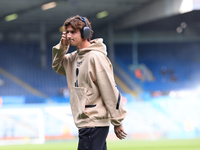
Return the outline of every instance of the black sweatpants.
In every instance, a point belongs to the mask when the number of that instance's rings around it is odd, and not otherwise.
[[[93,128],[83,128],[79,130],[79,139],[78,150],[107,150],[106,141],[107,136],[109,131],[109,127],[97,127]]]

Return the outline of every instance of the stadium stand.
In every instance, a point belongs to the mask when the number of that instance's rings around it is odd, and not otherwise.
[[[141,90],[135,97],[131,92],[127,93],[123,86],[117,82],[119,90],[121,91],[129,113],[125,121],[127,133],[130,133],[131,138],[156,139],[164,137],[171,138],[200,137],[200,132],[199,125],[192,122],[195,120],[199,123],[198,109],[199,103],[195,97],[188,102],[189,97],[179,98],[173,98],[168,95],[153,96],[152,92],[160,91],[164,93],[165,91],[189,88],[195,85],[195,81],[199,80],[199,73],[198,69],[199,62],[198,58],[200,54],[195,46],[196,43],[182,45],[180,44],[167,43],[165,44],[139,44],[138,49],[139,59],[139,64],[144,64],[150,69],[155,77],[155,81],[142,81],[136,78],[134,71],[129,67],[133,64],[130,56],[131,50],[131,45],[116,45],[116,55],[115,60],[118,67],[114,67],[116,76],[131,90],[135,90],[132,84],[134,82]],[[47,58],[47,66],[45,69],[40,67],[40,49],[38,44],[32,43],[1,43],[0,47],[3,52],[0,56],[0,79],[5,82],[0,87],[1,100],[3,98],[3,108],[8,110],[14,107],[19,109],[32,107],[42,109],[44,117],[45,136],[45,140],[73,138],[76,134],[76,130],[73,124],[73,121],[69,122],[65,121],[66,114],[69,119],[72,119],[69,106],[69,98],[63,92],[67,86],[66,80],[64,76],[57,75],[51,68],[51,51],[52,45],[48,45]],[[177,77],[177,81],[170,81],[170,75],[175,73]],[[61,106],[63,106],[63,112],[57,111]],[[126,75],[130,78],[133,80],[128,82]],[[126,48],[126,53],[122,52],[122,48]],[[4,136],[2,132],[0,136]],[[27,129],[27,134],[30,132]]]
[[[200,72],[197,69],[200,63],[198,59],[200,54],[198,50],[199,43],[193,43],[156,43],[138,44],[138,58],[139,64],[145,65],[152,73],[155,78],[153,81],[141,80],[136,77],[134,71],[129,68],[132,64],[131,52],[132,54],[131,44],[115,44],[115,50],[116,54],[115,60],[118,67],[114,67],[116,75],[123,81],[123,83],[133,91],[138,87],[140,91],[144,91],[142,97],[139,99],[148,99],[151,94],[147,92],[159,91],[164,92],[168,92],[172,90],[177,90],[190,88],[195,85],[195,81],[199,80],[199,76]],[[46,68],[40,68],[40,46],[36,43],[13,43],[5,42],[0,44],[0,47],[3,52],[0,56],[0,69],[1,67],[0,78],[4,81],[4,85],[0,87],[0,95],[23,95],[27,97],[26,101],[27,103],[38,102],[38,103],[45,102],[49,99],[59,102],[63,102],[67,100],[62,98],[62,88],[67,87],[67,83],[65,77],[56,74],[51,67],[52,55],[51,53],[52,45],[47,45],[47,64]],[[125,96],[127,93],[119,84],[118,87]],[[130,78],[125,77],[118,69],[122,69]],[[70,49],[71,52],[74,49]],[[132,84],[135,83],[136,86]]]
[[[0,46],[2,53],[0,56],[0,68],[1,66],[0,78],[5,81],[5,85],[1,86],[0,95],[24,95],[29,99],[28,102],[33,101],[30,99],[37,99],[42,102],[41,98],[51,98],[55,96],[59,92],[60,88],[67,86],[66,80],[64,76],[58,76],[53,70],[51,66],[51,58],[52,60],[51,52],[52,46],[47,46],[47,64],[46,68],[40,68],[40,48],[38,44],[32,43],[1,43]]]
[[[138,58],[139,64],[145,64],[152,72],[155,79],[154,81],[141,81],[135,77],[134,71],[130,70],[130,66],[131,66],[133,61],[130,56],[132,52],[131,44],[127,45],[121,44],[116,45],[115,49],[117,57],[116,58],[117,63],[120,64],[125,71],[127,73],[141,86],[144,91],[162,91],[164,92],[172,90],[176,90],[192,88],[195,84],[195,81],[199,80],[199,74],[198,67],[200,63],[198,58],[200,55],[198,48],[200,43],[191,42],[193,43],[154,43],[138,44]]]

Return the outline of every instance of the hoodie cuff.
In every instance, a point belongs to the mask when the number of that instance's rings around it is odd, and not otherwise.
[[[113,126],[121,126],[122,125],[122,121],[118,121],[118,120],[111,119],[111,122]]]

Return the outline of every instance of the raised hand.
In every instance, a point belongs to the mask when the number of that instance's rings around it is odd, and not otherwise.
[[[62,45],[64,46],[68,46],[69,43],[67,37],[65,30],[62,35],[61,42]]]

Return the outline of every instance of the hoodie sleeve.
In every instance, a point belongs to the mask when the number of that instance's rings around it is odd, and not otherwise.
[[[115,82],[113,73],[112,66],[110,62],[106,56],[103,57],[105,58],[97,59],[95,61],[96,73],[97,77],[97,81],[102,98],[110,114],[111,118],[111,123],[115,126],[120,126],[127,113],[124,107],[122,96],[118,90],[116,85]]]
[[[68,59],[68,55],[66,55],[67,52],[69,48],[69,46],[65,46],[61,45],[61,42],[58,43],[60,44],[58,44],[52,48],[52,67],[56,73],[60,74],[61,75],[66,75],[65,69],[63,63],[64,65],[64,61]]]

